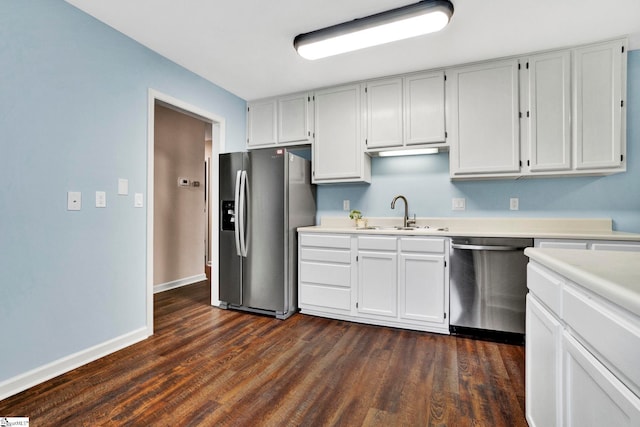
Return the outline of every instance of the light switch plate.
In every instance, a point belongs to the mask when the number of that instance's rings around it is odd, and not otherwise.
[[[118,195],[128,195],[128,179],[118,179]]]
[[[143,193],[135,193],[134,196],[134,207],[138,208],[142,208],[144,205],[144,198]]]
[[[95,196],[95,206],[98,208],[105,208],[106,206],[106,192],[102,191],[96,191]]]
[[[519,210],[519,198],[510,198],[510,210],[514,210],[515,211]]]
[[[343,210],[346,211],[350,211],[350,200],[343,200]]]
[[[77,211],[81,210],[81,192],[69,191],[67,194],[67,210],[72,211]]]
[[[464,211],[466,208],[466,202],[465,198],[453,198],[452,201],[452,210],[457,211]]]

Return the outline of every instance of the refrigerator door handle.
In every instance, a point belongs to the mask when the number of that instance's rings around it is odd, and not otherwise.
[[[243,217],[239,212],[241,192],[241,172],[243,171],[238,170],[236,174],[236,182],[234,196],[234,203],[235,217],[234,232],[236,252],[238,256],[242,256],[240,244],[240,226],[239,219]]]
[[[240,196],[239,226],[240,230],[240,248],[241,256],[246,257],[248,252],[247,237],[247,233],[245,219],[247,207],[248,203],[247,202],[249,191],[247,176],[247,173],[244,169],[241,173]]]

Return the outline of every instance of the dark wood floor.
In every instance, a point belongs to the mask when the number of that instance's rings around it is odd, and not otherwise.
[[[132,426],[216,425],[317,426],[328,425],[363,426],[527,426],[524,416],[524,347],[330,320],[297,314],[285,321],[210,307],[208,286],[204,283],[157,294],[155,302],[155,335],[151,338],[30,389],[0,402],[0,416],[30,416],[31,426],[123,425]]]

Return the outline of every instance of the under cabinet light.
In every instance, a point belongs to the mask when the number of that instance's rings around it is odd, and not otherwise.
[[[435,154],[439,153],[439,148],[425,148],[423,149],[412,149],[398,150],[382,151],[375,153],[380,157],[404,156],[411,155],[418,155]]]
[[[312,60],[418,36],[438,31],[444,28],[449,22],[454,11],[453,4],[448,0],[425,0],[417,3],[375,14],[296,36],[294,40],[294,46],[300,56]]]

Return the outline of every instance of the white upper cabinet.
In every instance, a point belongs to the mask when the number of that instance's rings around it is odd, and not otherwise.
[[[406,145],[428,144],[435,143],[445,143],[445,88],[444,71],[438,71],[416,74],[404,77],[404,140]]]
[[[626,89],[626,39],[611,42],[533,55],[516,60],[496,61],[447,70],[447,126],[450,148],[450,176],[454,179],[513,178],[533,176],[603,175],[626,171],[626,127],[624,109],[624,96]],[[520,63],[519,78],[517,68]]]
[[[283,144],[289,145],[311,143],[313,131],[313,101],[311,95],[306,93],[301,93],[255,101],[248,103],[247,120],[247,144],[250,149]]]
[[[366,111],[366,147],[369,152],[376,152],[394,148],[419,148],[416,146],[437,144],[441,146],[446,146],[445,132],[445,98],[444,71],[439,71],[407,75],[402,77],[377,80],[367,82],[365,87]]]
[[[573,79],[575,116],[574,125],[576,148],[576,168],[580,170],[593,169],[624,168],[625,127],[623,123],[624,96],[626,89],[626,42],[620,40],[582,48],[574,49],[574,75]]]
[[[532,56],[527,59],[526,63],[525,72],[528,76],[528,84],[526,112],[526,121],[528,148],[526,162],[530,172],[567,170],[571,169],[571,142],[570,117],[571,113],[570,98],[571,91],[570,84],[570,51],[560,51],[551,53]]]
[[[367,131],[366,144],[367,148],[395,147],[402,146],[403,128],[402,78],[398,78],[388,79],[368,82],[365,87],[367,112]]]
[[[354,84],[315,91],[315,140],[313,144],[313,183],[350,182],[371,182],[371,160],[364,150],[364,138],[362,138],[362,89],[360,84]]]
[[[513,173],[520,171],[518,60],[514,59],[486,63],[447,70],[447,97],[448,121],[447,125],[450,147],[450,173],[452,177],[460,177],[466,174]]]
[[[277,106],[276,99],[267,99],[249,103],[247,110],[247,143],[248,147],[267,145],[277,143]]]
[[[280,97],[278,100],[278,143],[303,142],[307,142],[311,140],[313,128],[313,103],[310,94],[304,93]]]

